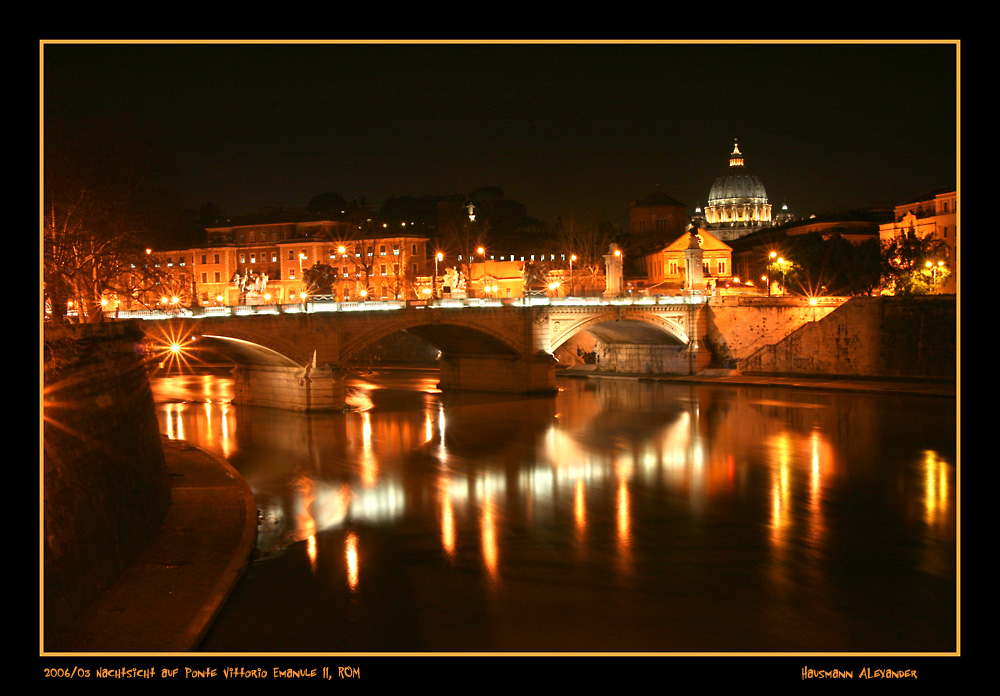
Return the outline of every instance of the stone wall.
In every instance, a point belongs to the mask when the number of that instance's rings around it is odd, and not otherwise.
[[[955,378],[957,362],[957,317],[955,296],[928,296],[924,297],[856,297],[821,320],[805,323],[785,337],[761,348],[738,361],[741,372],[901,378],[906,377],[928,377]]]
[[[44,336],[43,457],[44,629],[49,636],[58,632],[112,582],[149,540],[165,516],[170,497],[163,451],[151,392],[141,350],[142,333],[135,321],[110,324],[59,326]]]
[[[706,330],[697,334],[703,348],[711,351],[713,365],[735,368],[740,361],[745,360],[759,350],[776,343],[805,325],[819,321],[842,305],[847,298],[822,298],[813,306],[805,298],[724,296],[712,298],[706,311]]]

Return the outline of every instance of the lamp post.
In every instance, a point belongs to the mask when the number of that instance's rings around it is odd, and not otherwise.
[[[771,274],[774,261],[777,255],[775,251],[771,251],[769,255],[769,262],[767,268],[767,276],[762,277],[766,279],[768,292],[768,297],[772,296],[771,295]]]
[[[936,279],[939,268],[943,268],[944,261],[938,261],[936,265],[930,261],[926,261],[925,266],[931,271],[931,281],[930,290],[932,294],[936,286],[937,281]]]
[[[484,294],[486,294],[486,265],[485,250],[483,246],[479,246],[476,252],[482,256],[483,269],[482,272],[482,279],[484,290]]]
[[[435,269],[433,281],[433,291],[432,295],[436,298],[438,294],[437,291],[437,282],[439,270],[438,265],[443,259],[443,252],[437,252],[435,256]]]

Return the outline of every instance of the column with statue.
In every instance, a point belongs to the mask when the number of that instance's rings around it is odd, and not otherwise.
[[[685,250],[685,288],[689,294],[695,295],[704,293],[703,251],[702,246],[703,240],[697,228],[693,228],[690,233],[689,245]]]
[[[623,257],[622,252],[618,245],[614,243],[610,245],[609,253],[604,255],[606,267],[606,289],[604,293],[604,298],[610,298],[617,297],[621,294],[623,285]]]

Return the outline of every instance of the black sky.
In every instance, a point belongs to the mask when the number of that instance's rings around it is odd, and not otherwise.
[[[785,203],[799,215],[875,205],[890,206],[932,189],[957,184],[957,45],[953,43],[811,44],[562,43],[558,44],[161,44],[47,43],[43,44],[44,111],[71,121],[104,111],[124,114],[159,131],[183,204],[194,209],[209,201],[233,215],[268,206],[301,207],[324,190],[380,203],[391,195],[446,195],[494,185],[526,205],[530,216],[551,222],[558,215],[626,223],[629,203],[658,189],[691,207],[704,203],[713,180],[725,170],[734,139],[738,139],[749,169],[761,178],[775,207]]]

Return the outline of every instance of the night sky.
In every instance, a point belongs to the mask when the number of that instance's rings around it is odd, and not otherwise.
[[[105,111],[122,114],[157,131],[175,174],[172,181],[185,207],[198,208],[209,201],[230,214],[250,213],[264,206],[304,207],[312,196],[327,191],[380,204],[390,195],[451,195],[494,185],[527,207],[527,215],[551,223],[556,216],[626,225],[629,203],[658,189],[689,206],[704,204],[714,179],[726,170],[734,139],[738,139],[749,170],[761,178],[772,204],[802,215],[897,204],[932,189],[957,184],[957,47],[954,43],[834,44],[330,44],[45,44],[43,54],[44,112],[70,121]]]

